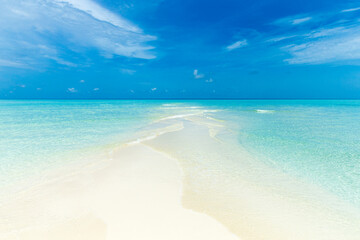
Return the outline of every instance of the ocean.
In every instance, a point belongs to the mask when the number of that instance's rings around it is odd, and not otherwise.
[[[328,208],[338,211],[357,211],[356,216],[360,213],[360,100],[0,100],[0,187],[5,191],[12,189],[20,190],[19,183],[29,179],[40,179],[47,171],[78,162],[90,162],[93,156],[103,152],[108,153],[128,142],[146,138],[145,133],[162,121],[173,123],[180,120],[185,127],[184,135],[174,135],[167,144],[152,146],[180,160],[184,173],[184,189],[183,204],[189,208],[204,212],[217,218],[235,232],[237,220],[227,221],[224,216],[229,216],[236,211],[238,215],[245,213],[235,206],[243,202],[245,188],[250,192],[249,187],[240,187],[246,184],[277,193],[282,199],[287,198],[292,201],[299,197],[305,202],[318,201],[323,195],[331,196],[331,200],[324,199]],[[205,130],[222,144],[217,145],[209,139],[202,136],[203,132],[194,128],[194,123],[201,123]],[[209,204],[201,204],[207,200]]]

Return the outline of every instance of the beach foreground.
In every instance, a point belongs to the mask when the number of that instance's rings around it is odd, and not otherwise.
[[[87,240],[118,239],[239,239],[218,222],[209,216],[185,209],[181,205],[181,172],[175,160],[140,143],[119,150],[114,154],[112,159],[95,163],[54,181],[39,185],[19,195],[14,200],[0,207],[0,239],[48,240],[65,239]]]

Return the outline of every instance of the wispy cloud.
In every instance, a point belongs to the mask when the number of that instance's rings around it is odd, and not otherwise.
[[[299,35],[292,35],[288,36],[283,36],[273,37],[265,41],[268,42],[279,42],[285,40],[286,40],[294,38],[299,37]]]
[[[341,12],[351,12],[360,10],[360,7],[355,7],[357,8],[351,8],[342,10]]]
[[[276,35],[274,34],[265,41],[272,43],[272,46],[278,47],[290,55],[284,61],[290,64],[323,64],[327,63],[346,64],[354,64],[358,65],[360,62],[360,22],[351,15],[339,14],[344,11],[336,10],[338,11],[323,12],[315,13],[299,16],[291,16],[277,20],[271,24],[278,25],[276,31],[283,34]],[[355,11],[360,9],[352,8],[345,11]],[[308,22],[308,23],[299,27],[296,25]]]
[[[296,25],[304,23],[312,19],[312,17],[306,17],[302,18],[299,18],[291,20],[291,24]]]
[[[288,17],[281,18],[274,21],[269,24],[271,24],[277,26],[285,27],[289,28],[294,27],[298,27],[298,25],[307,24],[318,21],[318,15],[314,14],[310,16],[309,15],[301,14],[303,15],[286,16]]]
[[[195,79],[197,79],[204,78],[204,74],[200,74],[198,70],[199,69],[195,69],[193,73]]]
[[[2,59],[0,59],[0,68],[1,66],[4,67],[8,67],[23,68],[27,68],[28,66],[26,64],[13,61]]]
[[[293,56],[285,61],[291,64],[300,64],[304,63],[309,64],[318,64],[336,62],[360,60],[360,25],[349,25],[349,26],[326,28],[313,31],[298,43],[286,46],[283,49],[289,52]]]
[[[77,64],[70,62],[58,57],[54,56],[50,56],[44,55],[44,58],[47,58],[53,60],[57,63],[61,65],[67,66],[70,67],[77,67]]]
[[[120,16],[110,11],[91,0],[55,0],[55,2],[60,3],[67,3],[71,5],[71,7],[75,8],[79,10],[87,13],[96,19],[113,24],[113,25],[128,31],[141,33],[142,31],[141,29],[136,26],[132,23]]]
[[[156,37],[143,33],[143,30],[128,20],[119,15],[108,10],[92,0],[21,0],[17,1],[2,1],[0,8],[0,60],[0,65],[11,67],[38,66],[43,66],[52,62],[69,67],[76,67],[77,65],[72,59],[78,60],[77,55],[82,56],[89,51],[97,50],[101,56],[111,58],[114,56],[123,56],[131,58],[151,59],[156,57],[149,42],[155,40]]]
[[[226,47],[227,50],[230,51],[243,47],[248,45],[248,43],[246,39],[242,39],[244,40],[236,41],[235,43],[231,44]]]

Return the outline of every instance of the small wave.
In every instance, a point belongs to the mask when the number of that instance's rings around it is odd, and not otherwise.
[[[221,110],[204,110],[204,113],[213,113],[218,112]]]
[[[169,120],[171,119],[184,118],[186,117],[198,115],[202,113],[201,111],[200,113],[184,114],[175,115],[166,117],[160,119],[159,121]]]
[[[162,108],[163,109],[199,109],[203,108],[199,106],[182,106],[184,107],[180,106],[167,106],[163,105]]]
[[[141,138],[139,138],[133,141],[127,143],[127,145],[132,145],[141,143],[145,141],[154,139],[160,134],[156,134],[148,136]]]
[[[261,114],[268,113],[274,113],[274,110],[267,110],[257,109],[256,112],[259,113],[263,113]]]
[[[162,130],[157,129],[152,133],[148,135],[142,137],[136,138],[138,139],[126,143],[126,145],[132,145],[137,144],[150,140],[157,138],[157,137],[162,135],[173,131],[177,131],[183,129],[183,124],[181,123],[182,124],[177,124],[171,125],[161,129]]]
[[[175,104],[162,104],[162,106],[168,107],[169,106],[178,106]]]

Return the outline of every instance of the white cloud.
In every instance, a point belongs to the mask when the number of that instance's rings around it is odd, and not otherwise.
[[[67,91],[71,93],[75,93],[78,92],[77,89],[73,88],[68,88]]]
[[[246,39],[244,39],[239,41],[238,41],[226,47],[226,48],[228,51],[232,51],[232,50],[240,48],[248,45],[248,43]]]
[[[67,3],[69,4],[73,7],[87,13],[92,16],[92,17],[101,21],[108,22],[118,27],[128,31],[141,33],[143,31],[127,20],[116,14],[104,8],[98,4],[91,0],[55,0],[55,2],[62,3]]]
[[[1,66],[6,67],[24,68],[26,68],[29,67],[25,64],[13,61],[2,59],[0,59],[0,68]]]
[[[360,22],[358,18],[349,18],[343,19],[344,15],[339,14],[340,10],[336,11],[315,13],[311,17],[305,15],[299,16],[292,16],[276,20],[273,24],[277,25],[282,28],[276,31],[289,34],[288,35],[273,36],[266,42],[276,42],[278,46],[284,44],[280,48],[285,51],[290,55],[285,61],[290,64],[321,64],[330,63],[360,65]],[[300,28],[296,26],[289,26],[289,22],[293,25],[304,23],[311,20],[315,20],[313,22]],[[342,12],[347,12],[360,10],[360,8],[355,8],[342,10]],[[282,41],[288,39],[288,41]]]
[[[346,33],[349,33],[349,29],[345,28],[347,27],[340,26],[339,27],[325,28],[323,28],[311,31],[310,33],[303,35],[306,36],[308,38],[318,38],[329,37],[341,34],[342,35]]]
[[[49,59],[53,60],[59,64],[62,65],[70,67],[77,67],[77,64],[75,64],[71,62],[65,60],[55,56],[50,56],[44,55],[44,57]]]
[[[291,64],[316,64],[340,62],[359,61],[360,59],[360,26],[354,25],[337,27],[321,29],[309,33],[301,42],[283,47],[283,49],[290,53],[293,56],[285,61]]]
[[[269,42],[278,42],[289,39],[297,37],[300,37],[297,35],[291,35],[289,36],[285,36],[275,37],[268,40],[266,41]]]
[[[94,88],[93,91],[99,91],[101,89],[97,88]]]
[[[214,81],[211,77],[210,79],[205,80],[205,82],[210,83],[212,83]]]
[[[14,67],[21,68],[41,67],[51,64],[52,59],[56,64],[60,64],[68,67],[77,67],[72,61],[80,61],[78,56],[82,57],[89,51],[97,50],[101,56],[111,58],[114,56],[122,56],[133,58],[151,59],[156,57],[152,51],[153,47],[148,44],[157,38],[146,34],[141,29],[121,16],[106,9],[92,0],[19,0],[15,1],[1,1],[0,8],[0,66]]]
[[[195,78],[195,79],[199,79],[204,77],[204,74],[199,74],[198,69],[195,69],[193,73],[193,74]]]
[[[360,10],[360,7],[358,7],[356,8],[345,9],[340,12],[351,12]]]
[[[80,83],[85,83],[85,80],[80,80]]]
[[[308,21],[312,19],[312,17],[303,17],[305,18],[301,18],[293,19],[291,22],[291,24],[295,25],[303,23]]]
[[[308,22],[313,19],[318,20],[318,15],[311,16],[301,15],[292,15],[294,16],[290,16],[283,18],[278,19],[271,23],[272,24],[284,27],[294,26],[302,24]]]
[[[158,89],[156,88],[151,88],[151,91],[156,91]]]

